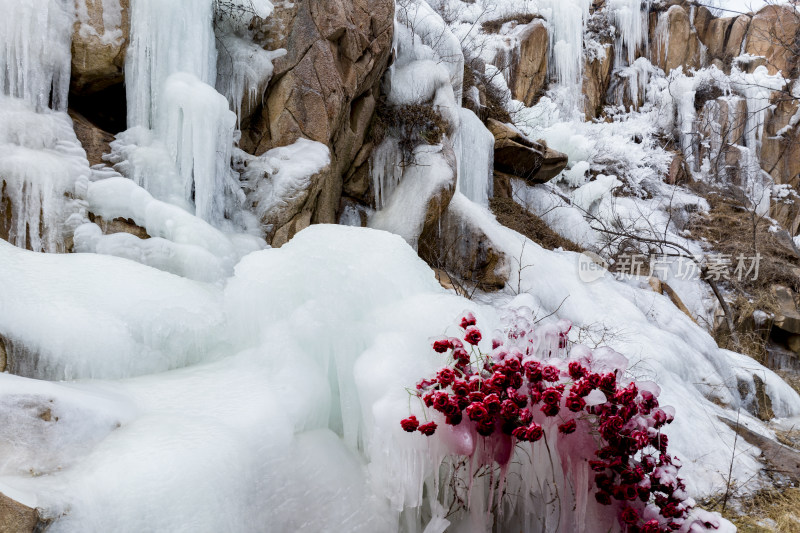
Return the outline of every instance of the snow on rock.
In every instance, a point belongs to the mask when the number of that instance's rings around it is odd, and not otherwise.
[[[258,157],[252,156],[240,150],[236,152],[237,165],[241,172],[244,188],[248,190],[247,203],[262,223],[273,227],[272,232],[289,222],[302,208],[310,194],[316,178],[329,167],[331,160],[329,147],[321,143],[300,138],[295,144],[270,150]]]
[[[78,198],[91,173],[86,156],[73,130],[71,121],[66,113],[43,109],[37,113],[33,104],[20,99],[0,96],[0,216],[0,234],[17,246],[37,251],[60,252],[66,251],[66,241],[73,228],[85,219],[85,209]]]
[[[239,259],[248,253],[265,247],[266,243],[258,237],[245,234],[226,234],[199,218],[174,205],[154,199],[148,192],[130,180],[117,176],[89,183],[86,195],[89,211],[105,220],[130,219],[145,230],[152,239],[142,240],[128,234],[101,235],[96,224],[87,224],[78,228],[75,233],[75,252],[91,252],[128,258],[144,264],[193,279],[210,282],[219,281],[230,275]]]

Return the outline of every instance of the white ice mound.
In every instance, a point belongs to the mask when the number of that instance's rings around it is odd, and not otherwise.
[[[214,351],[213,347],[224,339],[219,290],[117,258],[89,254],[53,255],[27,252],[0,240],[0,270],[3,274],[3,282],[0,286],[0,335],[6,339],[12,361],[11,371],[20,375],[50,380],[84,378],[118,378],[163,371],[202,360]]]
[[[25,311],[61,311],[66,326],[40,342],[56,352],[55,338],[69,353],[60,353],[64,366],[71,360],[89,369],[122,364],[117,355],[136,362],[131,335],[114,328],[117,317],[126,317],[131,328],[149,328],[152,344],[171,342],[186,346],[186,334],[171,319],[180,314],[184,327],[202,324],[208,331],[205,346],[194,344],[196,358],[204,359],[227,339],[237,339],[226,347],[228,357],[166,373],[113,382],[77,382],[67,388],[0,374],[0,392],[12,385],[16,391],[54,400],[64,411],[98,413],[85,417],[86,426],[69,429],[86,441],[60,461],[65,467],[41,478],[25,475],[27,465],[62,439],[60,432],[27,437],[35,453],[12,452],[13,468],[0,468],[0,484],[36,497],[38,503],[55,521],[53,531],[320,531],[335,525],[335,530],[375,532],[396,530],[397,517],[383,494],[373,492],[358,442],[372,431],[373,407],[359,398],[359,388],[383,386],[397,395],[436,364],[427,339],[444,331],[466,302],[441,290],[432,272],[399,237],[380,231],[332,226],[314,226],[301,233],[282,248],[253,253],[242,260],[222,296],[204,286],[124,261],[98,256],[43,257],[3,246],[0,250],[3,271],[13,273],[12,285],[30,301],[39,293],[43,300],[26,306]],[[381,367],[356,384],[355,362],[374,344],[371,367]],[[86,351],[100,352],[95,340],[103,338],[109,360],[86,357]],[[0,427],[0,445],[19,438],[9,426]],[[26,315],[19,322],[2,326],[2,335],[34,322]],[[0,404],[19,410],[6,395],[0,394]],[[4,302],[23,300],[18,293],[0,298]],[[59,290],[55,268],[68,282]],[[32,286],[33,280],[50,280],[53,286]]]
[[[319,225],[304,230],[282,248],[255,252],[242,259],[223,291],[119,259],[91,255],[43,256],[0,245],[0,270],[12,278],[0,287],[0,334],[12,340],[14,358],[23,346],[39,354],[51,379],[77,367],[84,376],[135,375],[173,368],[170,372],[113,381],[88,381],[56,385],[0,374],[0,403],[14,422],[0,427],[0,449],[10,455],[0,466],[0,485],[33,497],[58,532],[221,531],[388,531],[423,530],[426,520],[415,508],[425,504],[423,482],[433,480],[444,452],[401,429],[398,421],[409,413],[407,387],[435,371],[443,361],[430,347],[431,337],[459,332],[452,319],[469,307],[488,333],[500,324],[494,309],[450,294],[437,285],[432,271],[399,236],[369,229]],[[531,267],[521,283],[531,292],[514,301],[544,314],[556,310],[592,335],[592,324],[608,322],[608,339],[632,360],[632,371],[655,378],[663,385],[665,403],[676,406],[677,420],[669,432],[672,450],[683,460],[691,481],[715,485],[729,459],[734,434],[714,417],[735,412],[740,402],[732,395],[742,362],[715,347],[712,339],[661,296],[606,279],[588,285],[566,273],[575,272],[576,254],[549,252],[529,242],[519,258]],[[487,211],[474,211],[475,223],[509,253],[522,244],[522,237],[494,223]],[[797,394],[774,388],[780,397],[776,414],[790,416],[800,412]],[[42,403],[53,399],[52,415],[64,417],[65,429],[35,421]],[[733,475],[742,480],[759,467],[751,450],[740,455]],[[64,454],[43,465],[38,458],[66,443]],[[727,409],[709,402],[702,393],[731,406]],[[15,441],[30,443],[27,452],[13,447]],[[470,203],[457,194],[456,210]],[[30,477],[29,470],[50,472],[48,476]],[[487,353],[491,336],[486,334],[481,346]],[[778,379],[767,374],[768,390]]]

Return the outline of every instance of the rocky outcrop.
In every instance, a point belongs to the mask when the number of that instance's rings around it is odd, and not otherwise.
[[[531,184],[544,183],[556,176],[566,167],[568,160],[567,155],[550,148],[542,141],[532,141],[512,127],[489,118],[487,126],[495,138],[494,169],[500,173],[520,178]]]
[[[800,130],[797,125],[792,126],[791,121],[800,108],[800,104],[795,100],[787,98],[784,93],[775,93],[773,97],[773,104],[767,112],[761,148],[761,164],[763,169],[770,174],[776,183],[791,185],[796,191],[800,186]],[[797,202],[789,203],[782,202],[773,206],[771,215],[794,235],[800,230],[800,207]]]
[[[125,54],[130,30],[129,11],[129,0],[76,0],[78,15],[72,41],[72,91],[81,94],[92,93],[110,86],[123,82]],[[104,13],[104,7],[119,8],[119,18],[121,23],[119,27],[106,27],[107,22],[116,18],[116,14]]]
[[[478,286],[483,290],[498,290],[503,288],[509,279],[510,271],[510,261],[506,256],[493,242],[483,226],[481,218],[486,215],[472,216],[473,212],[469,207],[469,202],[462,196],[451,202],[436,223],[427,225],[419,240],[419,255],[431,265],[446,272],[450,278],[454,277]]]
[[[698,148],[699,156],[698,161],[709,160],[711,165],[709,173],[725,182],[738,186],[744,186],[747,173],[747,154],[743,146],[745,142],[746,124],[748,113],[746,99],[735,96],[722,96],[703,102],[697,121],[697,129],[702,135],[703,141],[699,143]]]
[[[86,152],[88,161],[90,165],[103,164],[102,155],[110,153],[110,143],[115,139],[112,134],[101,129],[75,110],[70,110],[69,114],[72,119],[75,132],[78,139]]]
[[[40,519],[38,511],[26,506],[0,493],[0,533],[32,533],[38,531],[42,531],[41,527],[44,525]]]
[[[669,168],[667,179],[667,183],[671,185],[681,185],[688,181],[690,177],[690,175],[686,166],[686,161],[682,154],[676,154],[673,158]]]
[[[374,113],[381,79],[390,58],[393,34],[394,4],[392,0],[303,0],[293,3],[276,3],[274,14],[265,23],[261,31],[269,37],[269,48],[287,48],[288,54],[274,62],[275,70],[263,108],[249,123],[243,125],[242,147],[247,151],[259,155],[274,147],[290,145],[302,137],[320,142],[330,147],[332,159],[330,172],[322,177],[318,193],[308,198],[303,210],[312,213],[312,222],[335,223],[343,187],[342,176],[347,175],[363,146],[366,133]]]
[[[746,36],[745,52],[755,56],[762,56],[766,58],[766,64],[770,74],[775,74],[780,71],[786,77],[794,76],[797,63],[797,54],[800,49],[797,44],[797,37],[800,30],[800,15],[791,6],[770,5],[761,10],[753,18],[749,26]]]
[[[509,85],[514,99],[523,102],[527,107],[535,104],[544,89],[547,79],[549,48],[549,36],[547,28],[542,20],[536,20],[526,25],[519,35],[520,44],[519,57],[512,69],[511,81]]]
[[[800,312],[797,305],[796,295],[792,290],[787,287],[781,286],[774,286],[773,290],[779,309],[773,321],[774,326],[788,333],[797,335],[800,334]]]
[[[614,48],[611,44],[605,45],[605,54],[601,57],[596,57],[592,59],[587,59],[584,69],[583,82],[583,91],[585,99],[584,106],[586,118],[590,120],[599,116],[607,92],[611,81],[611,76],[614,64]]]
[[[89,220],[99,226],[103,234],[107,235],[119,233],[125,233],[130,234],[140,239],[145,240],[150,238],[146,229],[139,226],[131,219],[116,218],[108,221],[99,216],[89,213]]]
[[[650,37],[653,44],[651,61],[667,73],[682,66],[685,71],[690,68],[700,68],[700,42],[691,22],[689,15],[685,9],[679,5],[674,5],[665,12],[658,15],[657,24],[654,25],[654,34]]]

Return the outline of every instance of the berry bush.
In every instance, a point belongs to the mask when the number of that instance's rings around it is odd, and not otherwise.
[[[510,444],[492,455],[478,454],[477,460],[503,466],[511,460],[515,447],[548,446],[547,435],[556,435],[558,439],[575,439],[576,446],[560,446],[557,453],[575,453],[576,457],[559,459],[587,461],[593,475],[590,491],[597,503],[615,513],[620,529],[633,533],[652,533],[715,529],[713,520],[687,519],[694,503],[687,495],[684,482],[679,475],[680,461],[668,453],[668,438],[661,430],[673,420],[673,409],[658,405],[659,387],[651,382],[636,382],[625,379],[627,359],[606,347],[593,351],[567,341],[571,325],[566,320],[547,326],[537,332],[530,321],[511,320],[502,338],[493,341],[491,353],[483,353],[478,346],[484,336],[471,313],[464,313],[459,322],[462,336],[436,339],[431,347],[443,358],[443,367],[431,377],[420,381],[410,393],[422,403],[423,422],[413,415],[400,422],[403,430],[436,439],[441,424],[472,433],[479,439],[500,439]],[[474,448],[458,451],[466,457],[477,453]]]

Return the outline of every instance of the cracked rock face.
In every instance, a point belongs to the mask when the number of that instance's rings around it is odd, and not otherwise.
[[[313,213],[313,222],[335,222],[342,190],[342,176],[347,174],[363,145],[379,94],[380,80],[390,60],[393,36],[394,2],[390,0],[304,0],[292,2],[276,2],[274,13],[261,29],[268,49],[285,48],[289,53],[275,62],[275,73],[262,109],[243,129],[242,147],[247,151],[259,155],[274,147],[291,144],[301,137],[320,142],[330,147],[332,159],[330,172],[321,178],[317,193],[309,197],[307,205]]]

